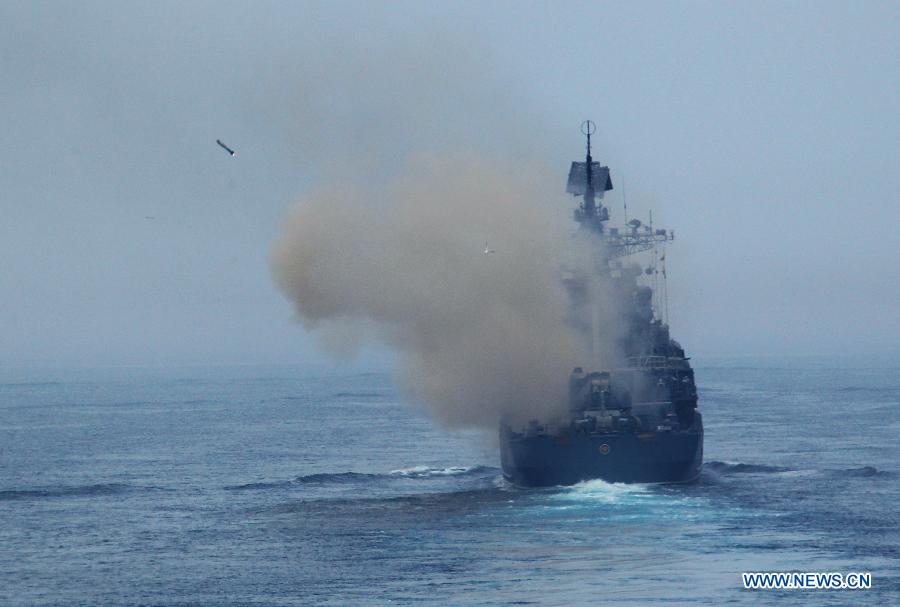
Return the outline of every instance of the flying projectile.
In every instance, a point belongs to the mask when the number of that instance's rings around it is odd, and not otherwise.
[[[229,153],[232,157],[235,156],[236,152],[230,148],[220,140],[218,139],[217,138],[216,143]]]

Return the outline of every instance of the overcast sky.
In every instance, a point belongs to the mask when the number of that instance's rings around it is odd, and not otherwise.
[[[623,173],[632,214],[653,208],[655,223],[674,229],[677,239],[668,256],[672,334],[694,355],[844,353],[861,355],[897,352],[900,341],[900,5],[896,2],[719,2],[221,3],[7,2],[0,3],[0,345],[0,363],[105,364],[322,361],[314,342],[292,319],[292,308],[273,285],[266,257],[289,205],[333,176],[327,166],[363,172],[377,153],[379,168],[448,141],[515,157],[541,153],[558,161],[560,196],[546,202],[567,214],[576,202],[563,193],[568,164],[584,154],[579,124],[587,117],[599,124],[594,157],[610,167],[616,189],[607,200],[619,219]],[[218,137],[239,151],[232,159],[214,144]]]

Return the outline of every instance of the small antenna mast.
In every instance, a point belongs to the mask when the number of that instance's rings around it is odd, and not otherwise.
[[[667,276],[665,254],[665,248],[663,248],[663,259],[662,263],[663,271],[663,279],[664,301],[665,319],[665,323],[668,327],[669,323],[668,295],[667,284]]]
[[[593,163],[591,153],[591,136],[596,130],[596,126],[594,122],[590,120],[584,120],[581,125],[581,131],[587,138],[587,150],[585,167],[586,169],[586,185],[583,197],[583,204],[586,217],[593,217],[596,211],[595,198],[595,194],[593,186]]]
[[[653,286],[653,303],[656,313],[661,316],[663,304],[661,294],[659,287],[659,257],[658,248],[655,243],[652,250]]]

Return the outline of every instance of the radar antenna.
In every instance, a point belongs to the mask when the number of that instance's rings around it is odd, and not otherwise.
[[[613,189],[608,167],[601,167],[599,163],[594,161],[592,157],[591,137],[596,131],[596,124],[590,120],[584,120],[581,125],[581,131],[586,137],[586,153],[585,162],[573,162],[570,170],[566,192],[583,198],[580,206],[575,212],[576,221],[598,232],[603,233],[603,222],[609,219],[608,210],[599,202],[605,192]]]

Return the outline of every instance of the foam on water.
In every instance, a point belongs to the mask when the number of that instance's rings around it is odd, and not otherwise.
[[[602,480],[588,480],[563,489],[556,495],[557,499],[569,501],[578,501],[599,502],[613,504],[633,502],[648,494],[648,486],[639,484],[608,483]]]
[[[445,476],[457,476],[486,471],[492,470],[485,466],[455,466],[439,468],[420,465],[402,469],[392,470],[389,474],[393,476],[398,476],[412,478],[436,477]]]

